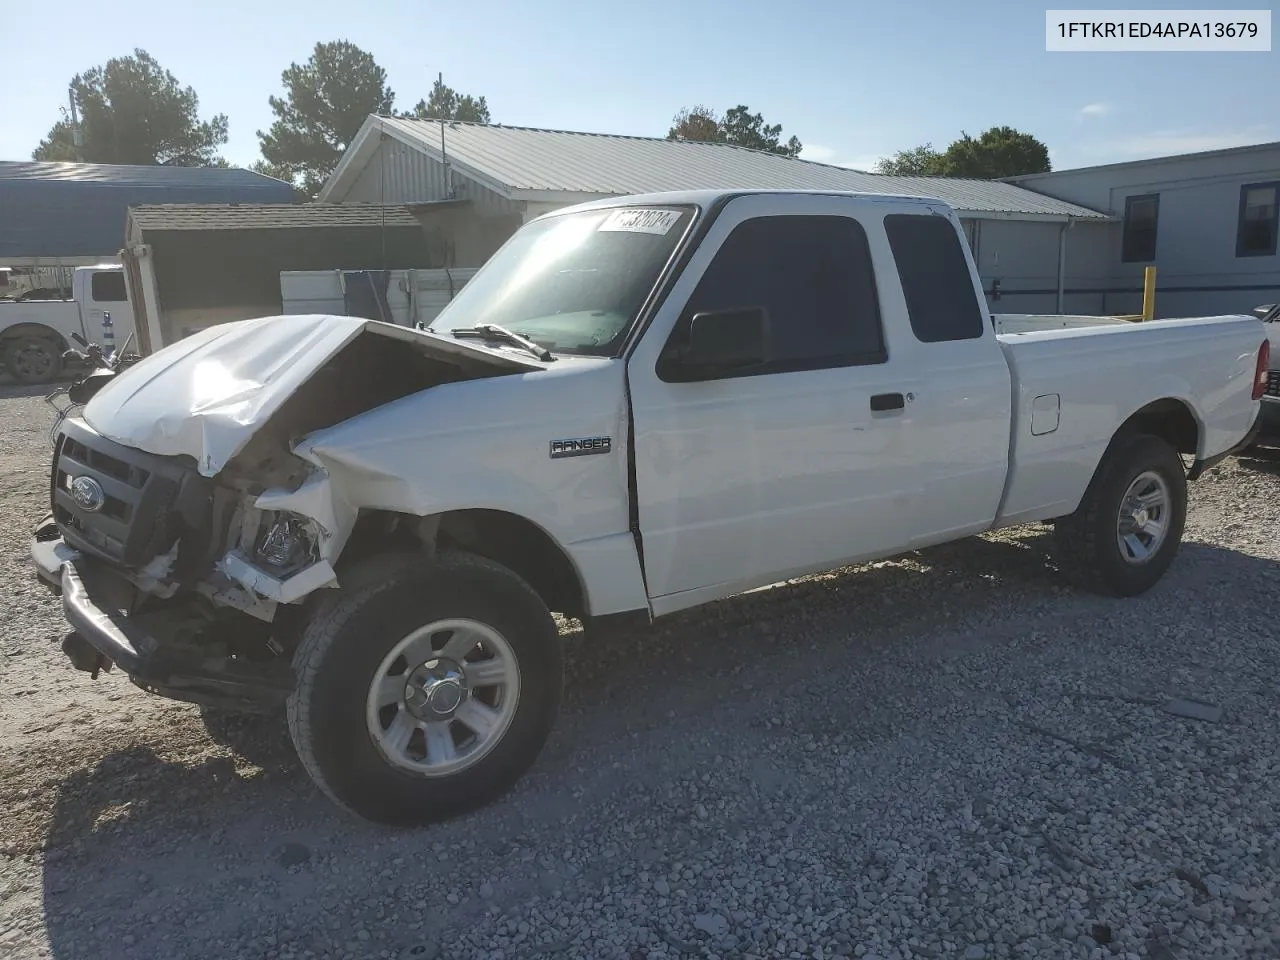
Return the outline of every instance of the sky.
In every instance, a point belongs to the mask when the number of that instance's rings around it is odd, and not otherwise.
[[[281,93],[281,70],[308,57],[316,41],[348,39],[370,52],[385,69],[399,108],[407,109],[427,93],[438,72],[458,91],[485,96],[498,124],[663,137],[680,107],[704,104],[723,110],[741,103],[803,141],[805,158],[868,170],[880,157],[927,142],[940,150],[964,131],[974,135],[993,125],[1011,125],[1046,142],[1054,170],[1280,140],[1280,112],[1275,105],[1280,53],[1046,53],[1044,7],[1021,0],[938,0],[934,2],[658,0],[642,3],[607,0],[475,0],[449,4],[428,0],[365,0],[364,7],[349,0],[218,0],[214,3],[60,0],[56,40],[37,28],[38,42],[22,42],[25,20],[3,17],[4,55],[0,59],[0,160],[26,160],[67,103],[67,85],[74,74],[141,47],[198,94],[202,118],[225,112],[231,136],[222,153],[234,165],[247,166],[259,158],[257,133],[273,120],[267,96]]]

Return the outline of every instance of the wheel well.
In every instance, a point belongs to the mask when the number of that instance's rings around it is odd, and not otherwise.
[[[1185,403],[1177,399],[1165,398],[1146,405],[1126,420],[1117,433],[1146,433],[1162,438],[1181,454],[1196,455],[1199,446],[1200,428],[1194,415]]]
[[[570,558],[543,529],[525,518],[499,510],[474,509],[449,512],[425,518],[384,511],[362,511],[343,551],[337,570],[340,579],[343,570],[379,554],[398,550],[433,551],[438,547],[461,549],[487,558],[506,567],[524,579],[540,596],[550,610],[575,618],[583,618],[587,614],[584,589]]]
[[[55,330],[41,324],[33,323],[19,323],[0,331],[0,345],[12,340],[27,336],[33,336],[51,340],[60,346],[64,350],[68,348],[67,341]]]

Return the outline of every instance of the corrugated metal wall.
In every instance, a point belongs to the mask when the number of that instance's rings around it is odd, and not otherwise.
[[[395,139],[388,139],[383,142],[345,196],[331,198],[338,202],[420,202],[450,199],[450,185],[454,189],[453,198],[470,200],[481,215],[522,213],[522,205],[487,189],[467,178],[446,172],[444,165]]]

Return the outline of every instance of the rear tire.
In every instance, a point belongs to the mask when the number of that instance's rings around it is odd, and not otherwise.
[[[1054,531],[1060,567],[1072,582],[1093,592],[1122,597],[1136,596],[1148,590],[1163,577],[1179,549],[1185,522],[1187,503],[1186,470],[1178,453],[1165,441],[1152,435],[1134,434],[1116,438],[1099,466],[1076,512],[1058,519]]]
[[[302,763],[318,786],[336,802],[366,819],[395,826],[422,825],[468,812],[499,797],[512,787],[535,761],[553,726],[562,691],[562,654],[557,628],[544,603],[526,582],[504,567],[472,554],[443,552],[435,559],[395,570],[383,581],[365,586],[323,610],[306,629],[294,659],[297,686],[287,705],[290,733]]]
[[[6,367],[13,378],[22,384],[36,384],[48,382],[59,378],[63,368],[62,353],[57,344],[44,337],[31,335],[19,336],[5,344]]]

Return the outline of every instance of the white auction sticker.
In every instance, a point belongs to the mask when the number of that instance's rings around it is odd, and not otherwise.
[[[659,235],[665,235],[680,220],[681,212],[673,210],[634,208],[617,209],[607,217],[597,230],[602,231],[614,231],[637,232]]]
[[[1046,10],[1046,50],[1051,52],[1271,52],[1271,10],[1197,10],[1177,9],[1173,10]]]

